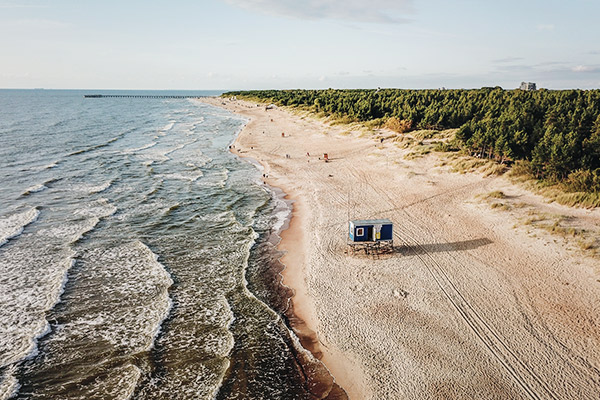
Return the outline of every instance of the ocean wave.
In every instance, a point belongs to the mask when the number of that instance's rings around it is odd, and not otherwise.
[[[205,175],[201,172],[203,171],[196,170],[193,174],[191,173],[187,174],[183,173],[178,173],[162,174],[158,176],[160,177],[167,180],[179,180],[184,181],[195,182],[199,179],[203,177]]]
[[[206,176],[206,178],[201,180],[198,185],[206,187],[224,188],[229,178],[229,170],[224,167],[221,171]]]
[[[95,216],[69,224],[62,223],[40,229],[27,236],[24,243],[19,242],[2,254],[0,285],[0,304],[4,305],[0,311],[0,368],[24,359],[37,356],[37,341],[50,332],[50,325],[46,319],[46,314],[56,306],[64,292],[68,277],[68,273],[75,264],[75,252],[69,247],[95,228],[101,217],[107,216],[116,211],[107,201],[98,201],[95,208],[90,207],[88,211],[94,210]],[[30,251],[33,247],[38,251]]]
[[[67,154],[67,156],[74,156],[82,154],[103,148],[108,146],[117,141],[121,139],[128,133],[132,131],[133,131],[133,129],[129,129],[103,143],[102,143],[84,148],[75,151]]]
[[[273,232],[279,235],[285,226],[290,216],[291,212],[292,211],[288,208],[289,209],[284,209],[276,212],[274,215],[275,221],[272,228]]]
[[[10,240],[20,235],[23,231],[25,227],[33,222],[38,218],[40,212],[37,208],[33,208],[18,214],[14,214],[0,219],[0,246],[4,245]]]
[[[108,181],[102,184],[97,186],[93,186],[89,187],[89,193],[92,194],[100,193],[108,189],[112,184],[112,180],[110,181]]]
[[[82,292],[71,293],[84,308],[84,313],[74,318],[67,317],[60,325],[54,323],[52,331],[45,317],[50,309],[54,308],[64,290],[67,274],[74,261],[74,252],[68,253],[70,262],[58,269],[50,263],[43,264],[42,278],[36,282],[29,282],[31,276],[37,279],[39,274],[24,274],[16,268],[8,268],[15,273],[6,279],[0,278],[0,304],[4,304],[0,311],[0,369],[6,367],[5,371],[17,362],[37,355],[37,341],[51,331],[47,341],[48,346],[70,347],[70,351],[66,353],[50,353],[44,362],[49,365],[68,365],[82,356],[81,351],[88,352],[87,348],[79,347],[83,336],[109,345],[121,354],[133,355],[151,350],[173,305],[168,290],[173,281],[167,269],[158,261],[158,257],[139,239],[116,247],[97,248],[78,254],[78,260],[85,269],[85,275],[74,274],[74,279],[83,279],[78,283],[83,286]],[[110,398],[130,398],[133,394],[142,371],[128,361],[121,366],[109,368],[106,373],[96,377],[83,389],[86,394]],[[14,374],[10,374],[0,380],[0,387],[11,395],[19,388]],[[34,263],[19,256],[28,252],[15,252],[9,255],[9,260],[27,269]],[[89,308],[84,305],[95,305]]]
[[[155,194],[163,187],[164,181],[163,179],[158,179],[154,186],[146,193],[144,194],[142,198],[142,202],[145,201],[151,196]]]
[[[185,166],[194,169],[199,169],[203,167],[207,164],[207,162],[197,161],[193,162],[186,162]]]
[[[169,120],[168,124],[163,127],[164,128],[159,129],[159,132],[160,136],[163,136],[168,132],[172,130],[174,126],[177,121],[175,120]]]
[[[170,149],[162,154],[166,156],[173,153],[184,148],[189,144],[192,144],[190,143],[183,143],[185,144],[180,144]]]
[[[88,397],[95,398],[99,398],[127,400],[133,397],[138,382],[142,374],[141,369],[131,363],[127,363],[123,365],[111,368],[103,379],[97,379],[92,382],[86,383],[85,387],[83,390],[86,395],[79,397],[80,399]]]
[[[59,226],[54,226],[37,230],[37,235],[43,236],[49,238],[59,239],[66,243],[73,243],[79,240],[87,233],[93,230],[100,221],[100,218],[96,217],[92,217],[75,223],[67,224],[62,224]]]
[[[74,156],[82,154],[98,149],[102,148],[108,145],[108,143],[103,143],[105,144],[101,144],[93,146],[74,151],[66,155],[69,156]]]
[[[10,365],[5,371],[0,374],[0,400],[7,400],[15,396],[18,392],[20,386],[16,377],[17,369],[15,365]]]
[[[86,217],[91,217],[104,218],[113,215],[117,211],[117,207],[111,203],[105,198],[101,198],[101,199],[79,207],[73,213],[79,215]]]
[[[132,154],[149,148],[153,147],[158,144],[158,143],[154,141],[138,148],[127,149],[122,152],[124,154]]]
[[[55,161],[51,163],[43,166],[42,165],[41,169],[51,169],[57,166],[60,162],[61,161]]]
[[[26,196],[30,195],[34,193],[40,192],[48,188],[44,185],[46,184],[38,184],[28,188],[23,192],[22,196]]]
[[[185,129],[185,132],[186,136],[190,136],[190,135],[194,134],[198,127],[199,126],[203,124],[205,120],[204,117],[197,117],[194,122],[182,125]],[[190,115],[194,117],[195,114]]]
[[[79,192],[83,192],[89,194],[89,195],[96,194],[106,191],[107,189],[111,187],[113,181],[111,180],[106,182],[98,184],[83,184],[85,183],[78,184],[74,184],[68,187],[69,190]]]
[[[143,164],[149,167],[150,166],[155,163],[163,163],[171,159],[165,155],[164,151],[158,151],[160,152],[153,151],[155,152],[145,152],[141,154],[136,154],[136,158],[142,160]]]
[[[285,200],[286,193],[278,189],[267,187],[267,189],[271,194],[271,198],[275,205],[275,206],[271,214],[273,215],[274,221],[272,224],[271,229],[272,232],[278,235],[286,228],[288,223],[291,216],[292,210],[291,203],[289,200]]]
[[[74,264],[74,252],[70,251],[58,253],[54,255],[46,254],[32,254],[28,252],[30,244],[21,248],[16,246],[3,253],[3,278],[0,282],[0,302],[3,306],[0,310],[0,368],[11,365],[18,361],[36,356],[38,352],[37,345],[39,339],[50,332],[50,326],[46,318],[46,313],[56,306],[63,292],[67,278],[68,271]],[[37,248],[41,247],[38,242]]]
[[[75,340],[82,335],[95,338],[131,354],[150,350],[153,346],[162,324],[169,314],[172,304],[168,291],[173,281],[167,270],[158,260],[158,256],[139,240],[114,247],[102,249],[93,249],[80,258],[86,269],[86,279],[91,279],[95,282],[102,282],[102,287],[95,290],[91,289],[79,298],[83,302],[87,301],[86,296],[93,297],[101,294],[104,299],[102,306],[89,311],[86,315],[68,322],[54,335],[53,340]]]

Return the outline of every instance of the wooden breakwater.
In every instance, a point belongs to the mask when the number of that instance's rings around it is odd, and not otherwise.
[[[134,94],[86,94],[83,98],[136,98],[159,99],[196,99],[205,97],[207,96],[191,95],[168,95]]]

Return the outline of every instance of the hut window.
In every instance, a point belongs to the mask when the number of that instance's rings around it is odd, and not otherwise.
[[[357,236],[364,236],[364,228],[357,228],[356,233]]]

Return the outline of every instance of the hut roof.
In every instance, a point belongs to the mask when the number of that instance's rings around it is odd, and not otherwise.
[[[389,219],[372,219],[368,220],[355,220],[349,221],[354,225],[356,226],[361,225],[381,225],[392,224],[392,221]]]

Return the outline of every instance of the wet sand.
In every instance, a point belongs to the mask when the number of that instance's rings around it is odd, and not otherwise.
[[[592,399],[600,392],[600,272],[597,262],[549,235],[522,227],[514,214],[492,209],[476,196],[500,189],[510,197],[526,199],[529,207],[553,207],[557,212],[584,220],[594,229],[600,228],[600,210],[575,210],[556,205],[547,205],[544,200],[507,182],[505,178],[453,173],[434,156],[410,160],[405,159],[407,150],[401,149],[390,139],[381,143],[343,126],[332,126],[279,109],[267,110],[248,102],[206,99],[211,104],[226,108],[251,119],[234,144],[233,152],[258,160],[265,167],[265,183],[283,189],[295,203],[290,228],[283,232],[279,248],[285,252],[283,282],[294,290],[292,324],[304,346],[323,362],[351,399],[410,398],[513,398]],[[346,252],[347,219],[390,218],[395,223],[395,253],[377,256]],[[330,162],[323,162],[323,153],[329,154]]]

